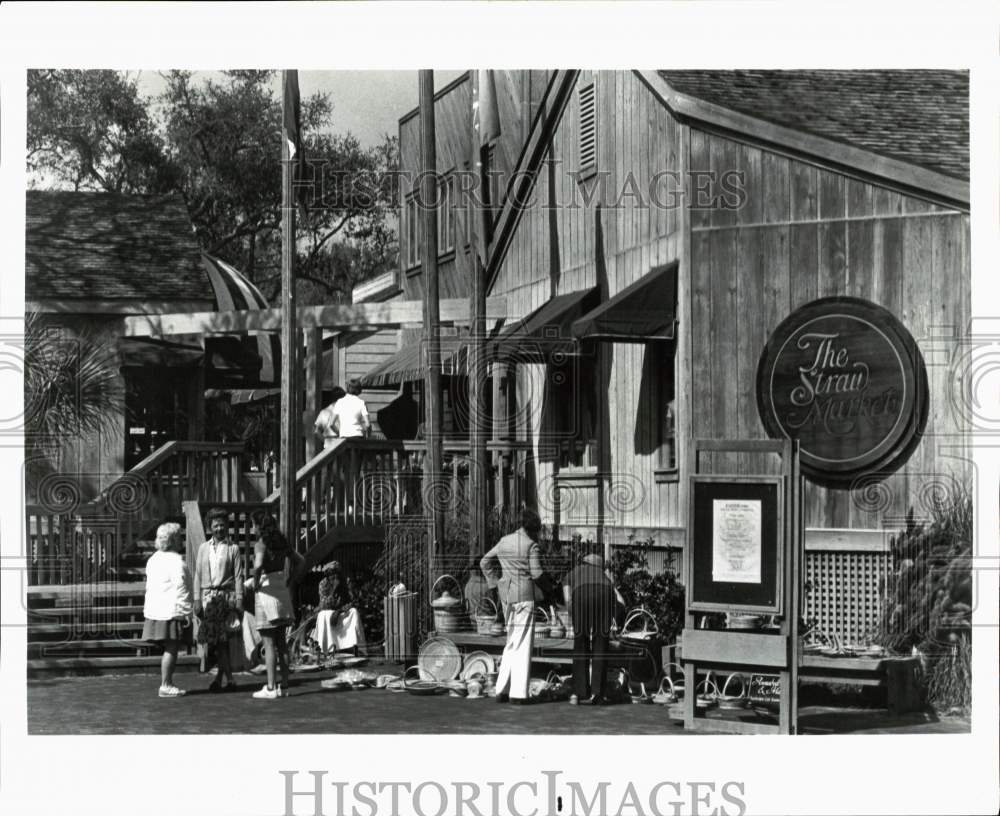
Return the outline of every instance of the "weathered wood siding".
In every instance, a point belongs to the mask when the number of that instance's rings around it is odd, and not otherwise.
[[[490,294],[506,294],[511,318],[526,315],[555,295],[598,286],[605,300],[661,264],[679,258],[682,213],[676,208],[650,205],[649,180],[657,171],[678,169],[679,126],[632,72],[582,73],[577,86],[595,80],[597,85],[598,175],[580,184],[576,177],[580,111],[576,92],[556,129],[534,192],[533,205],[522,216]],[[601,467],[609,476],[599,485],[592,479],[559,482],[563,489],[560,521],[564,526],[594,528],[598,520],[610,527],[668,527],[680,524],[678,483],[654,484],[653,471],[657,461],[656,434],[648,382],[642,383],[648,349],[642,344],[602,344],[598,361]],[[516,376],[522,437],[536,441],[534,460],[529,468],[529,487],[534,483],[543,517],[553,520],[555,487],[552,464],[537,443],[543,428],[542,406],[548,392],[543,365],[520,365]]]
[[[969,219],[966,213],[950,210],[799,160],[693,128],[690,132],[690,167],[718,174],[734,169],[744,174],[745,199],[737,209],[692,208],[691,265],[693,433],[704,438],[764,438],[756,407],[755,376],[759,353],[769,334],[790,311],[819,296],[848,295],[869,299],[895,313],[916,339],[927,364],[931,408],[924,438],[908,464],[877,489],[848,492],[807,486],[805,520],[808,527],[877,529],[900,521],[909,509],[925,516],[939,489],[967,478],[969,468],[962,458],[964,425],[951,397],[952,365],[970,317]],[[713,464],[745,472],[760,464],[741,457]]]
[[[342,369],[344,373],[342,387],[353,377],[361,377],[396,353],[399,348],[399,330],[391,329],[383,329],[376,332],[351,335],[344,344]],[[390,403],[398,395],[395,390],[369,389],[363,392],[362,396],[366,403],[376,435],[382,435],[377,423],[377,412]]]

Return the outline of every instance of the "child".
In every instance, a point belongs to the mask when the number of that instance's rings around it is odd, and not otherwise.
[[[155,540],[156,552],[147,560],[144,611],[145,622],[141,639],[155,642],[163,648],[159,697],[168,698],[183,696],[187,692],[174,685],[173,676],[179,644],[184,638],[184,630],[189,626],[192,609],[192,590],[190,573],[180,553],[180,524],[166,523],[158,527]]]

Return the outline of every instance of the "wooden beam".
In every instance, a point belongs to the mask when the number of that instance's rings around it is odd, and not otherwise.
[[[273,309],[140,315],[125,317],[123,336],[158,337],[181,334],[235,334],[258,331],[279,331],[282,325],[281,309]],[[368,331],[383,328],[400,328],[408,324],[423,325],[423,302],[418,300],[348,305],[332,305],[298,308],[296,313],[299,327],[303,329],[321,328],[345,331]],[[442,324],[469,321],[469,300],[464,298],[453,298],[440,301],[440,319]],[[498,296],[486,299],[487,320],[499,320],[507,317],[506,296]]]
[[[107,314],[138,315],[195,312],[210,310],[213,305],[212,301],[204,300],[176,301],[111,300],[85,299],[25,300],[25,313]]]
[[[324,369],[324,360],[322,344],[322,329],[318,328],[305,329],[306,343],[306,353],[305,414],[303,420],[303,430],[307,460],[313,458],[321,448],[322,441],[313,431],[313,420],[322,408],[322,388]]]
[[[432,205],[436,200],[438,183],[435,140],[434,81],[432,70],[419,70],[419,90],[421,169],[420,199],[423,207],[422,220],[423,237],[422,246],[425,295],[423,318],[426,342],[422,351],[426,373],[425,395],[427,407],[425,426],[428,454],[425,461],[425,482],[424,499],[425,507],[430,504],[430,517],[428,549],[428,584],[432,581],[437,572],[436,555],[439,547],[443,546],[445,525],[443,504],[439,498],[439,483],[444,478],[443,469],[442,442],[443,431],[440,380],[440,334],[441,322],[438,279],[437,207]],[[468,302],[464,301],[461,312],[468,316]]]

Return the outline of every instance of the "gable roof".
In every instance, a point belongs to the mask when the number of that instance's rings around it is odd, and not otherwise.
[[[179,195],[153,196],[93,192],[27,191],[25,300],[178,301],[213,301],[213,290],[202,264],[201,251],[183,200]]]
[[[969,180],[969,76],[967,71],[927,70],[738,70],[734,71],[664,70],[658,73],[675,91],[776,124],[867,150],[959,179]]]

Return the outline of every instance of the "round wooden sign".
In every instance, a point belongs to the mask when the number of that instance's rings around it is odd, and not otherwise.
[[[762,352],[757,371],[757,396],[759,415],[770,437],[799,439],[802,470],[812,481],[832,487],[847,487],[862,475],[887,475],[906,461],[919,441],[927,419],[927,378],[923,358],[911,335],[891,312],[869,301],[847,297],[829,297],[810,302],[792,313],[775,329]]]

